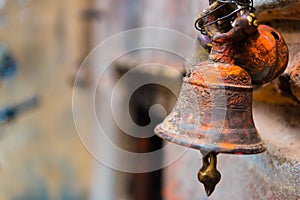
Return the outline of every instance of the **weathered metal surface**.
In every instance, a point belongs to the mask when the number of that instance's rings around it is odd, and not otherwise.
[[[164,122],[155,129],[156,134],[166,140],[203,151],[208,155],[203,154],[203,165],[198,174],[199,181],[204,184],[205,190],[209,197],[212,193],[216,185],[222,177],[216,168],[216,153],[223,153],[252,154],[265,151],[265,147],[256,130],[252,117],[252,93],[251,78],[245,70],[235,65],[233,57],[234,54],[233,41],[240,40],[245,26],[238,26],[227,33],[216,35],[214,31],[208,33],[213,44],[210,56],[210,61],[201,63],[190,70],[184,79],[184,81],[178,101],[174,109]],[[250,15],[246,12],[247,16],[238,17],[237,25],[243,25],[244,20],[251,27],[250,31],[255,30],[249,20]],[[214,21],[218,21],[211,18]]]
[[[288,48],[282,36],[274,29],[268,26],[259,24],[253,12],[252,1],[245,3],[237,1],[210,1],[210,8],[202,12],[194,25],[204,36],[198,38],[198,42],[210,53],[209,60],[191,68],[185,78],[178,101],[173,110],[162,124],[158,125],[155,130],[156,134],[166,140],[191,148],[200,149],[203,153],[203,165],[198,174],[199,181],[204,184],[207,195],[210,196],[221,177],[216,168],[216,153],[255,154],[266,151],[265,146],[258,134],[252,119],[252,84],[263,84],[271,81],[279,76],[286,68],[288,60]],[[230,10],[223,8],[229,4],[233,4]],[[228,30],[232,20],[236,20],[232,28]],[[245,10],[241,15],[240,10]]]
[[[285,106],[272,105],[259,102],[255,102],[253,106],[254,118],[256,126],[260,132],[261,136],[266,143],[268,148],[267,153],[253,155],[241,156],[235,156],[228,154],[218,154],[218,168],[222,173],[222,179],[212,195],[208,198],[205,197],[205,192],[199,188],[198,182],[193,173],[199,169],[199,156],[197,151],[188,151],[177,161],[165,170],[164,196],[166,200],[206,199],[217,200],[231,199],[235,200],[246,199],[281,199],[298,200],[300,197],[300,192],[299,188],[300,182],[300,136],[299,132],[300,124],[300,107],[291,106],[283,105]],[[166,159],[183,150],[173,145],[171,149],[166,154]]]
[[[259,153],[265,150],[253,123],[251,110],[252,96],[251,78],[245,70],[238,66],[234,65],[234,57],[236,50],[235,43],[246,37],[256,31],[255,19],[253,14],[247,12],[243,15],[238,17],[235,27],[228,32],[215,35],[215,32],[211,32],[213,37],[211,38],[213,46],[210,56],[211,61],[201,63],[193,68],[188,75],[184,78],[184,82],[178,102],[173,111],[160,126],[156,127],[156,133],[165,139],[193,148],[202,149],[225,153]],[[210,18],[214,22],[214,17]],[[248,28],[247,34],[244,32]]]
[[[263,142],[260,139],[253,123],[251,106],[252,100],[252,93],[251,80],[247,72],[238,66],[227,64],[207,61],[202,63],[194,68],[189,75],[184,78],[182,87],[177,104],[175,105],[174,109],[164,121],[164,122],[155,129],[156,133],[161,137],[169,141],[193,148],[225,153],[249,154],[262,152],[265,150]]]
[[[218,9],[217,5],[213,6],[213,5],[219,2],[214,2],[208,10],[205,10],[203,14],[200,14],[200,18],[196,22],[196,28],[202,32],[207,32],[207,35],[198,36],[198,41],[207,51],[211,51],[212,40],[216,41],[217,40],[222,39],[225,46],[228,45],[232,45],[232,52],[224,52],[221,50],[221,54],[231,53],[235,64],[247,70],[251,77],[253,84],[264,84],[273,80],[285,71],[289,58],[289,54],[287,46],[281,34],[271,27],[264,25],[258,25],[258,21],[253,13],[246,13],[238,17],[234,27],[224,19],[224,22],[220,22],[218,17],[220,13],[224,15],[223,9]],[[227,14],[232,11],[235,7],[228,11],[227,9]],[[209,24],[210,28],[209,29],[205,23]],[[219,24],[214,26],[213,22]],[[230,25],[231,29],[227,30]],[[228,38],[226,42],[224,38]],[[226,32],[227,36],[223,34]]]
[[[238,45],[235,46],[235,64],[236,64],[247,70],[251,77],[254,84],[262,84],[270,82],[284,72],[287,66],[288,62],[289,55],[288,48],[283,38],[280,33],[271,27],[264,25],[260,25],[257,30]]]

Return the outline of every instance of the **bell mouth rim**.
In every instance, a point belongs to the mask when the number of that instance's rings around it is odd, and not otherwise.
[[[164,133],[159,126],[155,128],[155,134],[161,138],[167,141],[186,147],[210,152],[211,151],[219,153],[229,154],[244,155],[259,154],[265,152],[267,149],[265,143],[261,140],[260,142],[253,144],[229,144],[225,143],[213,144],[200,144],[201,140],[203,143],[203,139],[199,139],[191,141],[182,135],[179,136],[178,134],[170,133]]]

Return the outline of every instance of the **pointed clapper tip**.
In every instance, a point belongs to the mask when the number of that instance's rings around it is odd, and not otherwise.
[[[221,178],[221,174],[220,173],[216,168],[216,153],[212,152],[209,152],[209,153],[203,156],[203,165],[201,169],[199,170],[198,175],[198,180],[204,185],[207,196],[210,196],[213,192],[215,189],[216,185],[220,182]]]

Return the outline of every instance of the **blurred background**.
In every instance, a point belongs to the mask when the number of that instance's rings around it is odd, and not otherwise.
[[[201,11],[207,7],[208,1],[198,0],[25,0],[0,0],[0,62],[0,96],[0,200],[20,200],[51,199],[74,200],[80,199],[111,200],[161,200],[207,199],[203,187],[198,183],[196,174],[201,164],[199,152],[191,150],[170,166],[145,173],[132,173],[126,170],[120,171],[106,163],[97,160],[97,154],[104,154],[106,160],[121,166],[133,166],[138,170],[154,164],[163,165],[164,161],[182,152],[183,148],[169,144],[171,149],[159,153],[155,160],[130,160],[111,150],[107,141],[98,139],[97,123],[90,112],[84,112],[94,106],[96,115],[112,144],[128,152],[146,153],[158,150],[167,145],[154,135],[153,129],[173,107],[180,89],[182,77],[185,72],[185,59],[169,52],[150,50],[129,52],[114,59],[106,70],[101,60],[101,51],[87,57],[93,49],[110,37],[123,31],[144,27],[160,27],[174,30],[189,37],[191,42],[163,37],[146,37],[142,34],[132,35],[127,39],[106,48],[104,52],[109,55],[115,52],[125,52],[140,42],[154,42],[163,44],[192,57],[198,33],[194,27],[194,22]],[[274,96],[281,89],[274,83],[258,94],[256,98],[262,101],[254,104],[254,119],[263,139],[268,145],[269,153],[256,156],[220,156],[220,168],[223,178],[211,199],[250,199],[295,199],[299,198],[299,127],[299,101],[285,96],[284,106],[278,105]],[[299,36],[300,6],[299,1],[281,1],[277,4],[257,0],[258,10],[265,21],[270,21],[284,33],[292,55],[290,61],[300,50]],[[130,73],[129,79],[122,82],[116,97],[117,116],[112,116],[110,102],[105,98],[110,95],[116,82],[136,66],[145,66]],[[134,87],[134,81],[149,80],[156,82],[163,80],[174,89],[154,84],[140,85],[131,95],[126,105],[126,93]],[[142,131],[131,127],[131,135],[125,134],[123,129],[115,123],[114,117],[120,117],[126,126],[129,117],[139,127],[145,127]],[[72,110],[72,98],[76,89],[76,103]],[[156,63],[173,68],[168,70],[152,63]],[[100,81],[97,74],[101,71],[106,71]],[[205,58],[206,54],[200,50],[196,55]],[[77,74],[81,65],[86,69]],[[91,92],[95,94],[93,103],[90,97]],[[74,117],[81,123],[75,126]],[[153,106],[157,103],[165,107]],[[91,141],[90,148],[86,140]]]
[[[90,51],[102,41],[115,34],[129,29],[147,26],[160,27],[174,29],[195,38],[197,33],[193,27],[194,22],[199,12],[203,7],[201,1],[168,0],[164,1],[156,0],[152,1],[140,0],[0,0],[0,40],[15,63],[16,72],[2,79],[0,85],[0,106],[3,110],[3,122],[0,127],[0,199],[26,200],[35,199],[160,199],[161,176],[160,172],[139,175],[117,172],[103,168],[87,151],[80,141],[75,128],[72,112],[72,90],[77,70]],[[140,91],[133,100],[132,104],[134,108],[136,121],[146,124],[148,115],[138,97],[154,85]],[[85,92],[93,80],[92,72],[83,73],[77,78],[82,97],[80,101],[84,107],[88,103]],[[161,141],[157,139],[142,142],[131,138],[133,145],[131,151],[147,151],[161,146]],[[93,132],[90,116],[82,114],[79,118],[85,126],[87,132]],[[9,109],[16,111],[19,105],[25,102],[22,111],[9,115]],[[120,66],[115,74],[120,75],[124,69]],[[183,61],[175,64],[183,71]],[[138,143],[142,147],[135,148]],[[125,48],[121,43],[119,48]],[[168,107],[172,108],[173,103]]]

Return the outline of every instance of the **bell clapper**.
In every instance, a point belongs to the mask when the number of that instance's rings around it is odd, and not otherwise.
[[[210,196],[213,192],[215,188],[215,187],[219,182],[221,180],[221,176],[220,172],[216,169],[217,161],[217,155],[218,153],[212,151],[208,152],[201,151],[202,155],[203,155],[202,160],[203,161],[202,168],[199,170],[198,175],[198,180],[204,185],[207,196]]]

